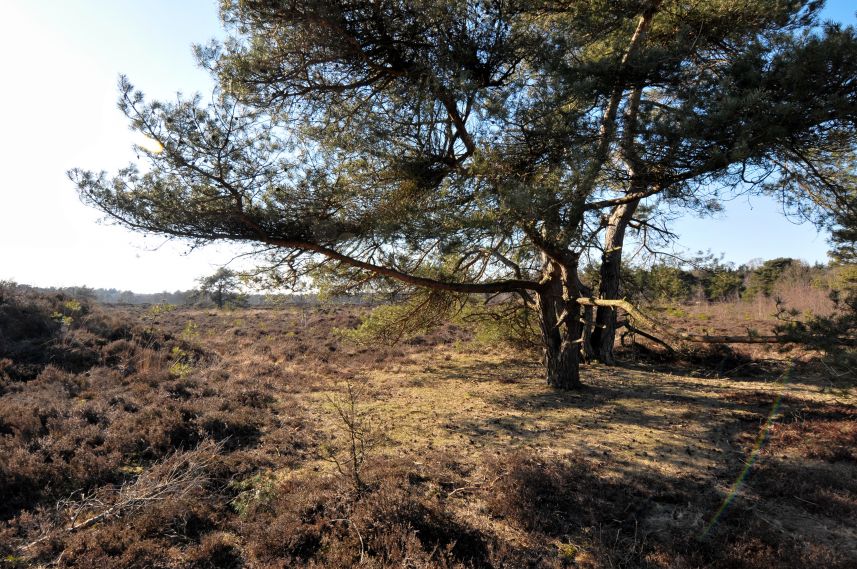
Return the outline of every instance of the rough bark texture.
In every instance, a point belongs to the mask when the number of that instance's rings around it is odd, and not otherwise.
[[[594,310],[592,306],[583,306],[583,316],[582,314],[583,323],[581,355],[584,363],[589,363],[598,358],[592,343],[592,335],[594,327]]]
[[[581,387],[579,368],[580,362],[580,340],[582,335],[581,308],[577,300],[579,295],[576,285],[576,267],[570,271],[549,262],[546,269],[547,286],[536,296],[544,345],[544,360],[547,385],[563,389],[576,389]]]
[[[639,203],[638,201],[617,206],[613,210],[609,218],[605,236],[604,249],[600,271],[599,298],[607,300],[618,299],[620,283],[620,273],[623,243],[626,229]],[[606,364],[614,364],[613,346],[615,342],[617,318],[615,307],[605,306],[598,306],[596,312],[594,327],[591,340],[596,359]]]

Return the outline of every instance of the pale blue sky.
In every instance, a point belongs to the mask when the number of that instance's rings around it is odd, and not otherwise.
[[[149,292],[192,288],[195,280],[231,258],[235,251],[225,247],[212,247],[185,254],[188,246],[140,236],[121,228],[97,223],[99,214],[80,203],[64,172],[72,167],[113,170],[136,158],[132,146],[135,140],[115,103],[117,75],[124,73],[151,98],[172,98],[176,91],[209,93],[212,83],[205,73],[195,67],[190,45],[221,34],[215,0],[0,0],[0,68],[3,72],[0,165],[0,278],[36,285],[83,285]],[[683,219],[674,226],[688,250],[710,249],[739,264],[754,258],[795,257],[811,261],[825,261],[826,238],[807,225],[796,226],[784,219],[773,202],[742,198],[729,203],[725,212],[714,219]],[[848,23],[855,23],[853,2],[846,0],[828,2],[827,16]]]

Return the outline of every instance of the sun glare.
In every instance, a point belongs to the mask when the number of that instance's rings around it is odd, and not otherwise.
[[[145,135],[140,135],[135,142],[135,146],[143,149],[151,153],[157,154],[161,153],[164,149],[163,145],[158,141],[150,137]]]

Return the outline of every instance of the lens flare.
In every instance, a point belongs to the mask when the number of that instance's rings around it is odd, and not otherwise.
[[[153,154],[158,154],[163,152],[164,148],[162,144],[158,141],[146,135],[141,135],[143,136],[138,137],[134,145]]]
[[[744,463],[744,467],[730,488],[721,505],[712,517],[700,535],[700,539],[704,539],[711,531],[734,500],[738,492],[746,481],[754,464],[758,459],[768,439],[769,433],[781,406],[785,385],[789,382],[794,366],[791,366],[777,381],[781,388],[772,405],[771,410],[756,439],[748,458]]]

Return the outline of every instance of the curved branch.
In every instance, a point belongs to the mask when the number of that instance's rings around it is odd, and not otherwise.
[[[623,93],[626,87],[626,71],[631,59],[636,53],[644,38],[650,26],[659,2],[657,2],[639,17],[638,23],[627,48],[620,61],[617,73],[617,79],[602,117],[596,147],[594,160],[584,174],[579,190],[579,194],[581,202],[589,195],[603,166],[608,159],[610,146],[615,128],[616,118]]]
[[[623,196],[611,199],[607,199],[594,202],[590,202],[584,205],[584,210],[590,211],[607,207],[622,205],[631,203],[658,194],[663,190],[663,186],[657,185],[653,185],[646,191],[630,193]]]
[[[657,344],[662,346],[670,353],[674,353],[676,350],[667,342],[647,332],[635,327],[628,322],[623,322],[617,325],[617,330],[624,327],[628,330],[622,334],[622,343],[624,346],[624,339],[627,333],[631,333],[639,335]]]
[[[517,292],[529,290],[538,291],[542,289],[542,285],[534,281],[517,279],[480,283],[449,282],[411,274],[354,258],[322,245],[308,242],[288,241],[259,236],[258,240],[270,245],[286,248],[296,249],[320,254],[347,265],[401,281],[407,284],[439,290],[469,294],[480,293],[492,293]]]

